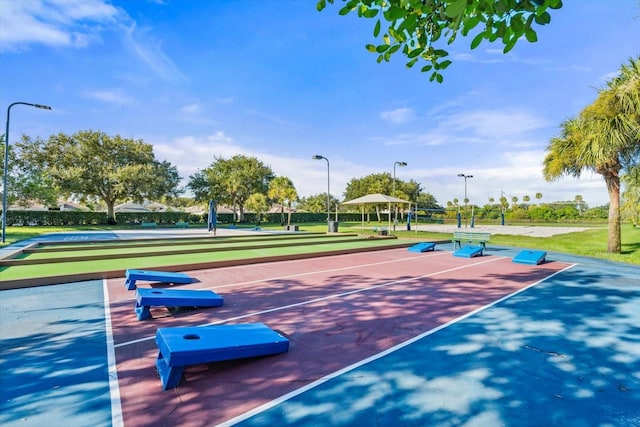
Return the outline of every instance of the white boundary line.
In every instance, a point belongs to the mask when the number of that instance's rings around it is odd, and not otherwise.
[[[354,265],[324,270],[317,270],[293,274],[284,276],[280,276],[251,280],[243,282],[238,282],[211,286],[197,289],[204,290],[217,290],[232,287],[256,283],[287,279],[317,274],[321,274],[374,266],[399,262],[414,261],[419,260],[424,262],[424,257],[422,258],[414,257],[416,258],[404,258],[373,263]],[[256,267],[260,266],[262,264],[252,264],[248,265],[227,267],[230,269]],[[426,256],[431,257],[451,254],[450,251],[427,254]],[[112,303],[117,303],[125,301],[136,300],[135,295],[134,297],[112,301]],[[310,259],[304,259],[300,260],[282,261],[283,262],[291,262],[310,261]],[[346,254],[349,255],[360,255],[357,253],[355,254]]]
[[[111,406],[111,418],[113,427],[119,427],[124,426],[122,411],[121,401],[115,354],[115,350],[112,329],[108,288],[106,279],[103,279],[103,292],[105,319],[106,346],[109,383]]]
[[[388,355],[441,330],[504,301],[537,285],[551,278],[576,266],[578,264],[572,264],[567,267],[525,287],[501,298],[493,302],[470,312],[397,345],[356,363],[327,375],[309,384],[253,409],[231,419],[216,425],[216,427],[228,427],[240,422],[244,421],[256,415],[280,404],[292,398],[316,387],[330,380],[371,362]]]
[[[353,290],[330,295],[324,297],[308,300],[264,310],[248,313],[241,315],[219,320],[208,324],[198,325],[202,327],[215,325],[238,320],[245,318],[284,310],[296,307],[312,304],[317,302],[329,300],[367,291],[424,278],[433,276],[449,272],[477,266],[483,264],[505,259],[506,257],[494,257],[483,261],[447,269],[418,276],[414,276],[409,278],[393,281],[358,289]],[[154,336],[142,338],[117,344],[114,348],[118,348],[155,339],[155,334]]]

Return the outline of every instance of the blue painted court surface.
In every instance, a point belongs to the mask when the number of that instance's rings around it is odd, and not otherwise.
[[[226,422],[221,425],[266,426],[640,426],[640,267],[548,252],[546,260],[568,263],[565,269],[540,282],[370,358],[329,375],[272,402]],[[0,390],[0,426],[123,426],[113,355],[109,311],[105,309],[105,282],[91,281],[0,292],[0,369],[3,375]],[[486,255],[514,256],[519,250],[507,248],[490,248]],[[439,245],[437,250],[452,250],[452,245]],[[209,425],[195,421],[192,425]]]
[[[0,389],[0,426],[107,426],[112,424],[112,400],[110,385],[103,285],[102,280],[53,286],[1,291],[0,329],[1,347],[0,371],[2,375],[2,385]]]
[[[347,370],[283,401],[248,418],[242,417],[228,424],[247,426],[293,425],[298,426],[459,426],[640,426],[640,281],[637,268],[624,266],[597,272],[590,266],[577,265],[533,287],[372,360]]]

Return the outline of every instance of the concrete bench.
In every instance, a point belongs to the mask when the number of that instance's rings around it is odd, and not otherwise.
[[[145,320],[151,318],[150,308],[153,306],[178,307],[211,307],[223,305],[223,298],[218,295],[214,292],[209,290],[193,290],[171,289],[138,288],[136,292],[136,304],[134,310],[137,316],[138,320]]]
[[[176,222],[175,225],[178,228],[188,228],[189,226],[189,222]]]
[[[289,340],[262,323],[252,324],[220,325],[201,327],[157,328],[156,340],[159,350],[156,362],[156,366],[162,383],[162,389],[166,390],[179,386],[185,366],[244,358],[277,354],[287,352],[289,348]]]
[[[194,282],[195,279],[183,273],[168,272],[160,271],[143,270],[127,269],[125,275],[126,278],[125,283],[126,290],[136,290],[136,281],[141,280],[165,283],[176,283],[185,284]]]
[[[485,249],[485,245],[490,239],[490,233],[482,232],[459,232],[457,231],[453,233],[452,241],[454,244],[454,249],[461,248],[462,242],[475,243],[479,243],[483,249]]]
[[[153,222],[143,222],[142,224],[141,222],[141,227],[144,228],[155,228],[157,227],[157,223]]]
[[[387,227],[374,227],[373,230],[377,235],[384,236],[388,235],[388,231]]]

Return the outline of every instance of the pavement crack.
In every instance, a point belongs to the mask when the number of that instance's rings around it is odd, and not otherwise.
[[[545,350],[537,347],[526,345],[524,345],[524,348],[534,351],[542,353],[553,356],[568,358],[568,356],[564,354],[557,352]]]

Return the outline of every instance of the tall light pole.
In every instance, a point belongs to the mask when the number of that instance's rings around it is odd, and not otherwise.
[[[325,157],[321,155],[312,155],[312,159],[319,160],[323,159],[326,160],[327,164],[327,221],[328,231],[331,232],[330,215],[330,165],[329,160]]]
[[[14,105],[26,105],[41,109],[51,110],[51,107],[45,105],[22,102],[15,102],[10,104],[7,110],[6,130],[4,138],[4,152],[3,185],[2,212],[2,243],[6,243],[6,233],[7,211],[8,179],[8,159],[9,141],[10,111]]]
[[[459,177],[463,177],[464,179],[464,192],[465,212],[465,229],[467,226],[467,205],[468,201],[467,194],[467,179],[469,178],[473,178],[473,175],[467,175],[463,173],[456,175]]]
[[[407,164],[407,163],[403,161],[395,161],[393,167],[393,186],[392,197],[396,197],[395,193],[396,181],[396,165],[403,167],[408,165]],[[397,215],[397,205],[394,204],[394,216],[393,227],[394,233],[396,229]]]

